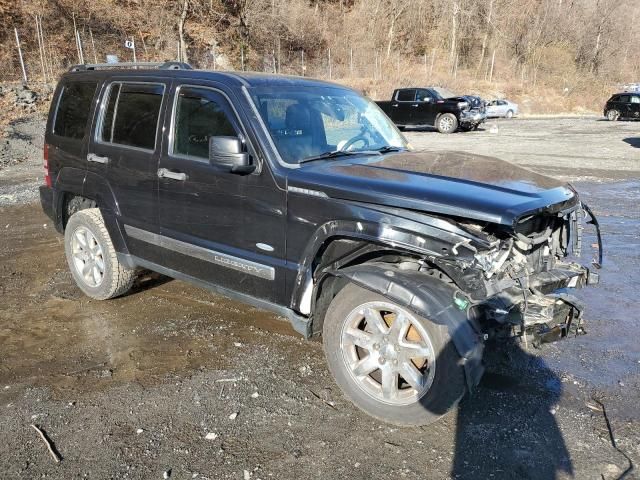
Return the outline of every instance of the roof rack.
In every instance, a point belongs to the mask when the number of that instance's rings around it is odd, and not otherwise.
[[[69,70],[69,72],[76,72],[115,68],[155,68],[163,70],[191,70],[194,68],[187,63],[174,61],[168,61],[164,62],[124,62],[110,63],[88,64],[81,64],[72,66]]]

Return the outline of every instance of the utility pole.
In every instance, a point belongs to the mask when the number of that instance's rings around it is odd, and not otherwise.
[[[301,50],[301,60],[302,76],[304,77],[306,72],[306,68],[304,60],[304,50]]]
[[[41,25],[39,20],[39,16],[34,14],[35,19],[36,29],[36,33],[38,44],[41,63],[43,81],[46,85],[47,81],[47,77],[45,65],[44,46],[42,37],[41,32]]]
[[[243,72],[245,70],[244,57],[244,47],[242,43],[241,46],[241,67]]]
[[[329,79],[332,79],[332,74],[331,55],[331,51],[329,47],[328,52],[328,71]]]
[[[94,63],[98,64],[97,57],[97,53],[96,51],[94,39],[91,28],[89,28],[90,37],[94,59]]]
[[[75,18],[75,12],[73,12],[72,15],[74,29],[74,33],[79,61],[80,64],[84,64],[83,57],[83,55],[79,33],[77,29],[77,26]]]
[[[18,33],[17,28],[14,27],[15,34],[17,45],[20,62],[22,71],[23,80],[23,84],[27,86],[27,77],[22,54],[21,46]]]
[[[352,79],[353,75],[353,48],[350,48],[350,76]]]

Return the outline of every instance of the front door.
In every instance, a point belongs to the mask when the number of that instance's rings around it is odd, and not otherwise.
[[[254,162],[258,162],[256,151],[249,143],[247,135],[227,96],[212,84],[202,85],[181,85],[175,88],[169,140],[160,160],[159,169],[159,212],[160,234],[159,241],[165,252],[164,266],[197,279],[268,301],[280,301],[284,280],[285,218],[286,192],[278,189],[266,166],[246,175],[232,173],[228,167],[213,165],[209,162],[208,148],[209,138],[213,136],[235,136],[242,139]]]
[[[157,187],[157,166],[160,148],[159,121],[170,84],[168,80],[148,82],[123,80],[112,82],[106,86],[101,105],[101,110],[87,156],[88,169],[99,177],[108,179],[106,184],[102,182],[91,188],[99,188],[99,195],[115,197],[114,212],[104,212],[116,214],[127,235],[127,245],[131,254],[158,263],[161,259],[161,249],[146,244],[130,233],[134,228],[154,233],[158,232]]]
[[[417,92],[416,101],[414,105],[412,105],[413,111],[413,123],[417,125],[435,125],[436,112],[435,99],[427,89],[419,89]]]
[[[629,117],[632,118],[636,119],[640,118],[640,95],[631,95],[629,107]]]

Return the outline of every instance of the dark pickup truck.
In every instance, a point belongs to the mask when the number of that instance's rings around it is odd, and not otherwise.
[[[476,129],[486,118],[484,102],[479,97],[470,95],[458,96],[443,88],[437,87],[430,87],[426,88],[409,88],[395,89],[391,101],[376,101],[378,105],[400,129],[410,126],[420,127],[432,126],[442,133],[453,133],[459,129],[466,131]]]
[[[565,289],[597,283],[597,274],[567,257],[579,253],[582,220],[596,221],[570,185],[492,158],[451,152],[412,152],[403,136],[373,102],[347,87],[311,79],[242,72],[199,71],[178,63],[79,66],[62,76],[51,105],[44,143],[45,184],[40,189],[42,207],[63,235],[68,266],[79,288],[92,299],[104,300],[127,294],[140,270],[150,270],[193,283],[288,318],[300,335],[321,338],[330,371],[346,396],[366,413],[398,425],[417,425],[430,423],[455,405],[482,378],[485,341],[512,336],[533,347],[583,332],[582,305]]]

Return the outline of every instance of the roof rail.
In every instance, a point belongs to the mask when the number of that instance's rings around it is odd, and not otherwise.
[[[89,64],[80,64],[72,66],[69,70],[69,72],[76,72],[115,68],[154,68],[168,70],[193,70],[192,66],[187,63],[174,61],[168,61],[164,62],[123,62],[111,63]]]

